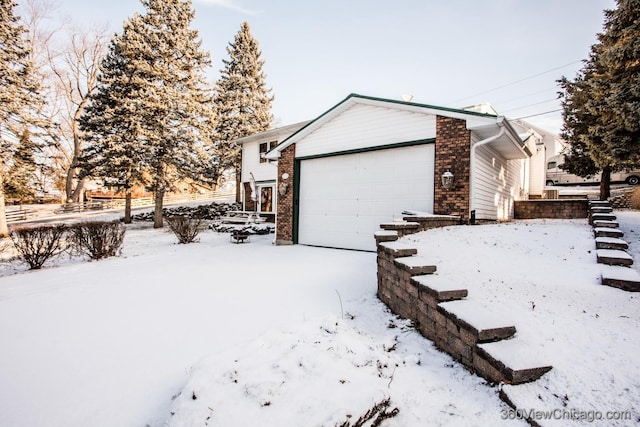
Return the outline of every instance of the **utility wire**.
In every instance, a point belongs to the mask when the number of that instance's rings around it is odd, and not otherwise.
[[[559,100],[556,98],[552,98],[554,99],[551,99],[535,103],[527,105],[520,107],[509,109],[510,110],[501,111],[501,113],[506,113],[512,111],[518,110],[534,106],[547,103]]]
[[[529,118],[547,114],[554,113],[560,111],[562,111],[562,109],[554,109],[556,110],[545,111],[547,112],[539,113],[536,114],[520,117],[512,120],[517,120]]]
[[[499,86],[495,88],[478,93],[450,102],[446,105],[450,105],[470,98],[489,93],[503,88],[514,85],[533,78],[546,74],[550,72],[558,70],[574,64],[581,63],[583,60],[578,60],[550,69],[522,79]]]

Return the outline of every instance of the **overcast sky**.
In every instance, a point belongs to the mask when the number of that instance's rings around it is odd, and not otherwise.
[[[563,76],[573,77],[602,29],[604,9],[616,7],[613,0],[350,0],[305,1],[301,0],[192,0],[197,15],[193,27],[199,30],[204,46],[211,54],[213,65],[210,75],[212,83],[218,78],[223,59],[227,59],[226,46],[234,37],[243,21],[249,22],[253,36],[259,41],[267,75],[267,83],[275,95],[273,110],[278,126],[315,118],[352,93],[400,100],[403,94],[413,95],[413,102],[458,108],[487,101],[501,114],[514,119],[559,109],[557,79]],[[90,25],[109,24],[114,32],[121,32],[123,20],[143,9],[138,0],[57,0],[60,13],[71,15],[74,21]],[[531,122],[557,133],[561,123],[560,112],[526,118]]]

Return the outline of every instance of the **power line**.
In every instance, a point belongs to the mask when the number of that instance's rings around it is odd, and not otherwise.
[[[486,94],[503,88],[514,85],[533,78],[558,70],[577,63],[581,63],[583,60],[578,60],[541,72],[534,75],[529,76],[516,81],[505,84],[492,89],[488,90],[453,101],[447,104],[448,105],[462,101],[466,99],[472,98],[477,96]]]
[[[556,110],[545,111],[547,112],[539,113],[536,114],[520,117],[512,120],[517,120],[529,118],[552,113],[558,112],[563,110],[561,109],[554,109]]]
[[[501,113],[506,113],[512,111],[518,110],[534,106],[547,103],[559,100],[556,98],[552,98],[554,99],[551,99],[535,103],[526,105],[525,106],[509,109],[510,110],[501,111]]]

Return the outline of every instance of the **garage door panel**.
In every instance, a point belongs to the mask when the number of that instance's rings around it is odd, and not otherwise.
[[[432,144],[423,145],[370,152],[304,160],[300,162],[300,178],[298,224],[298,242],[303,244],[365,250],[375,250],[374,232],[378,230],[380,224],[400,217],[403,210],[410,209],[433,212],[433,188],[434,148]]]

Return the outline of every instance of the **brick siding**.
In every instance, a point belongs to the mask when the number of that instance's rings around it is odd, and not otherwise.
[[[468,218],[470,203],[469,199],[470,193],[470,154],[471,132],[467,129],[465,120],[437,116],[436,127],[435,162],[434,175],[434,213],[445,215],[460,215],[465,222]],[[441,177],[447,170],[454,174],[454,187],[449,190],[443,189],[441,181]]]
[[[278,187],[283,181],[289,185],[285,196],[278,194],[277,212],[276,244],[293,244],[293,227],[294,205],[294,184],[295,178],[294,174],[295,152],[295,143],[281,151],[278,161],[278,173],[277,177]],[[290,177],[286,180],[282,180],[282,176],[286,172]]]

